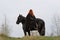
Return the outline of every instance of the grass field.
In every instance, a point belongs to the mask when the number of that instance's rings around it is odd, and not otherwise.
[[[11,38],[4,35],[0,35],[0,40],[60,40],[60,36],[56,37],[52,37],[42,36],[26,36],[22,38]]]

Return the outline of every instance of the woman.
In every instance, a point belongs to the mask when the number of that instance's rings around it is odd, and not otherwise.
[[[29,32],[30,33],[30,30],[35,30],[36,26],[36,22],[35,19],[36,19],[33,13],[32,9],[30,9],[28,15],[26,17],[26,25],[27,29]],[[30,35],[31,34],[29,34],[29,35]]]

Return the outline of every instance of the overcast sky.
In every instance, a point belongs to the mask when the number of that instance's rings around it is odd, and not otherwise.
[[[49,33],[51,33],[51,24],[52,24],[51,19],[54,14],[57,13],[59,14],[60,13],[60,0],[0,0],[0,14],[1,16],[0,17],[1,20],[0,20],[1,21],[0,24],[4,24],[4,19],[6,15],[6,19],[7,19],[7,24],[11,26],[13,24],[14,27],[13,27],[13,30],[14,28],[17,30],[18,29],[18,27],[16,27],[15,21],[16,22],[17,17],[19,14],[21,14],[25,16],[28,14],[29,9],[32,9],[36,17],[43,19],[45,21],[46,25],[45,25],[46,26],[46,35],[49,35]],[[12,22],[14,22],[12,23]],[[17,33],[17,34],[19,34]],[[9,24],[8,23],[9,23]],[[19,25],[20,26],[20,25]],[[17,29],[16,28],[17,28]]]

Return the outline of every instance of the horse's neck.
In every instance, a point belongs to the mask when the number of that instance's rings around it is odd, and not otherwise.
[[[26,18],[24,17],[23,16],[22,24],[26,24],[25,23]]]

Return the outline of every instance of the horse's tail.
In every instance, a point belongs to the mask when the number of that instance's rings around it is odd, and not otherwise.
[[[43,36],[45,35],[45,22],[44,22],[41,29],[40,35]]]
[[[38,26],[38,30],[39,34],[43,36],[44,34],[45,36],[45,22],[41,19],[37,19],[38,21],[37,20]]]

